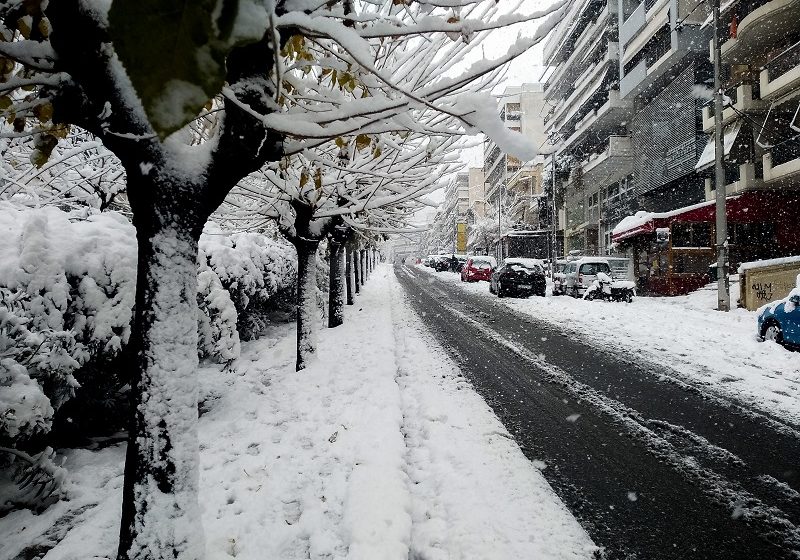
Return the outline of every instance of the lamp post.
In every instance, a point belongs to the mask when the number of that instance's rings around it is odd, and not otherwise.
[[[715,144],[715,189],[717,277],[718,311],[730,311],[730,296],[727,272],[728,258],[725,174],[723,163],[724,153],[724,145],[722,119],[723,105],[723,95],[721,79],[721,49],[719,33],[720,0],[712,0],[713,24],[713,64],[714,86]]]

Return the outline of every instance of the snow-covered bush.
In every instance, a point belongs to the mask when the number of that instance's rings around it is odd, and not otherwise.
[[[198,353],[200,357],[222,362],[228,362],[237,358],[240,353],[240,340],[237,328],[238,314],[229,293],[223,286],[216,272],[208,266],[207,260],[201,250],[198,273]]]
[[[9,325],[14,321],[18,327],[3,330],[14,334],[14,345],[9,338],[5,357],[23,365],[47,397],[50,406],[56,410],[72,397],[80,384],[75,373],[95,356],[117,354],[129,337],[136,264],[134,230],[125,218],[115,213],[96,214],[83,217],[50,207],[32,209],[0,201],[0,260],[4,265],[0,273],[3,310]],[[9,434],[4,430],[0,437]]]
[[[0,201],[0,332],[0,471],[15,474],[20,482],[35,481],[35,485],[53,487],[59,472],[50,460],[52,454],[43,447],[55,438],[59,443],[78,444],[89,435],[110,434],[125,427],[128,406],[125,346],[129,339],[134,300],[137,258],[135,230],[126,217],[114,212],[99,212],[86,208],[68,213],[54,207],[32,208],[7,201]],[[202,358],[226,363],[239,357],[240,349],[239,322],[275,304],[276,295],[293,290],[296,279],[296,257],[292,246],[269,235],[226,232],[214,224],[202,238],[198,269],[198,354]],[[27,494],[21,491],[15,499],[18,504]]]
[[[215,273],[222,286],[229,294],[237,313],[237,330],[242,339],[249,340],[258,336],[268,322],[268,315],[277,310],[284,310],[291,305],[297,279],[297,259],[294,247],[274,232],[256,233],[247,232],[227,233],[215,223],[208,223],[200,240],[201,275],[205,265]]]

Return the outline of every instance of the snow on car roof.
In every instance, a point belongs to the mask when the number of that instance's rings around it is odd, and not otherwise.
[[[583,264],[588,263],[603,263],[610,264],[608,258],[602,257],[596,257],[586,256],[570,262],[571,263]]]
[[[515,257],[512,257],[505,259],[504,264],[519,264],[528,268],[543,267],[543,263],[540,259],[530,258]]]

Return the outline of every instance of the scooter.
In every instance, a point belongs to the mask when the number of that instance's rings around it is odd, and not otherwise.
[[[631,281],[619,280],[614,280],[608,275],[602,272],[598,272],[597,277],[587,289],[582,298],[589,301],[595,300],[614,301],[623,301],[627,303],[631,303],[635,294],[635,283]]]

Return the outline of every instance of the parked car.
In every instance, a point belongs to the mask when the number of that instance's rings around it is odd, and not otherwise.
[[[497,264],[495,258],[490,256],[470,256],[467,260],[461,272],[461,281],[472,282],[481,280],[486,281],[490,280],[492,270],[496,268]]]
[[[535,294],[544,297],[546,290],[546,280],[542,262],[536,259],[522,258],[507,258],[502,265],[491,273],[489,291],[495,293],[501,298],[510,295],[525,297]]]
[[[567,264],[564,273],[564,278],[561,288],[565,294],[575,297],[582,297],[588,288],[597,278],[598,271],[612,276],[612,272],[609,263],[606,259],[599,257],[583,257]]]
[[[758,329],[757,333],[760,340],[771,340],[787,347],[800,348],[800,288],[794,288],[786,298],[765,305],[758,311]]]

